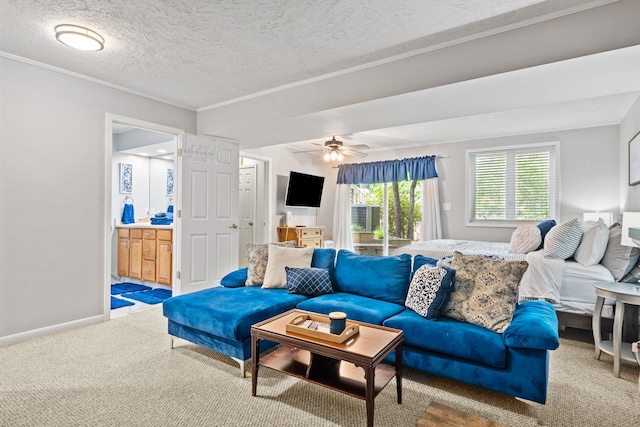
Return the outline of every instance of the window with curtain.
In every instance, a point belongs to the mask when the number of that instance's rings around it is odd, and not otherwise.
[[[428,179],[437,177],[435,166],[435,156],[356,164],[344,164],[339,166],[337,183],[349,185],[350,195],[350,217],[351,229],[354,233],[353,238],[353,247],[355,252],[371,254],[387,254],[390,246],[409,244],[412,240],[420,238],[422,214],[422,181]],[[386,216],[389,222],[383,221]],[[386,213],[384,206],[388,208]]]
[[[555,217],[556,201],[556,153],[558,149],[558,142],[545,143],[478,150],[467,150],[467,163],[468,167],[467,180],[467,218],[469,224],[512,225],[522,221],[536,221]]]

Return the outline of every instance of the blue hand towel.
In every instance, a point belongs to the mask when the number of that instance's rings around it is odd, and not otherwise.
[[[134,208],[133,204],[124,204],[122,217],[120,221],[124,224],[128,224],[135,223],[134,212]]]

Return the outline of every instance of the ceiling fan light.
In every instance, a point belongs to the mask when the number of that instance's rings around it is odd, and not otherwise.
[[[323,155],[323,159],[325,162],[329,162],[331,160],[330,155],[330,153],[328,152]]]
[[[335,161],[338,157],[338,155],[335,150],[331,150],[330,155],[330,159],[331,161]]]
[[[105,40],[102,36],[94,31],[84,27],[68,24],[63,24],[55,27],[56,39],[65,45],[77,49],[87,51],[99,51],[103,49]]]
[[[337,160],[339,161],[343,161],[344,159],[344,157],[342,153],[340,151],[337,155]]]

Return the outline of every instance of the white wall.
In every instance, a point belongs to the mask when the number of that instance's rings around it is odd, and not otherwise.
[[[272,225],[269,241],[278,241],[276,226],[283,225],[284,212],[291,210],[294,224],[310,226],[325,226],[325,239],[331,239],[331,230],[337,170],[323,163],[321,157],[308,154],[293,154],[291,150],[277,146],[272,146],[242,151],[249,155],[253,154],[269,160],[271,166],[270,174],[272,182],[271,192],[268,196],[271,203],[272,209],[270,221]],[[291,170],[325,177],[325,181],[320,208],[298,208],[284,207],[283,195],[278,193],[278,177],[288,177]]]
[[[110,215],[106,212],[105,197],[106,156],[105,133],[106,114],[109,113],[195,132],[196,113],[18,61],[0,57],[0,128],[2,155],[0,159],[0,199],[3,203],[0,225],[0,345],[60,329],[76,326],[83,322],[100,320],[104,314],[105,232]]]
[[[629,168],[628,164],[629,160],[629,142],[640,130],[640,99],[638,99],[620,125],[619,138],[619,143],[620,159],[618,167],[619,173],[619,179],[621,191],[620,196],[620,204],[623,211],[631,211],[636,212],[640,211],[640,185],[629,186]]]

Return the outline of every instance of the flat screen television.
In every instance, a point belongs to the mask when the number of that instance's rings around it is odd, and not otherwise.
[[[294,207],[310,207],[319,208],[321,203],[322,192],[325,177],[320,176],[310,175],[292,171],[290,173],[285,200],[285,206]]]

